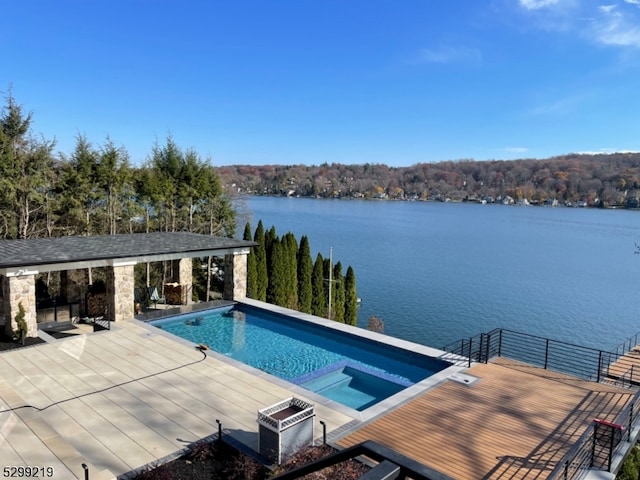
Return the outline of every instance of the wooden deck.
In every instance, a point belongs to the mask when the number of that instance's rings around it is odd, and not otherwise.
[[[634,395],[629,390],[580,380],[566,375],[533,367],[502,358],[490,364],[473,366],[466,373],[480,378],[473,385],[465,385],[450,380],[390,413],[359,428],[336,442],[344,448],[368,439],[376,441],[398,451],[455,479],[463,480],[494,479],[544,479],[595,418],[613,421]]]

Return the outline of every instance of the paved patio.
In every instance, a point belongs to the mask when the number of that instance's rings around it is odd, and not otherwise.
[[[225,434],[255,450],[259,449],[256,419],[258,410],[291,396],[291,391],[266,375],[260,376],[215,358],[215,354],[206,356],[186,342],[182,343],[151,327],[135,321],[116,323],[113,330],[63,339],[48,344],[0,353],[0,456],[3,466],[53,466],[56,479],[84,478],[82,463],[88,464],[92,480],[113,478],[175,453],[191,443],[218,432],[217,419],[221,420]],[[322,404],[296,393],[298,397],[315,402],[317,420],[324,420],[330,433],[355,419],[328,402]],[[315,434],[322,435],[318,427]]]

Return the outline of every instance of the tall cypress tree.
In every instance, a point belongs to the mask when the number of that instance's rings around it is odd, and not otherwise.
[[[250,298],[256,298],[257,286],[257,270],[256,255],[255,253],[256,247],[252,247],[247,259],[247,296]],[[243,239],[250,241],[252,240],[251,232],[251,228],[249,222],[247,222],[244,230]]]
[[[266,301],[266,294],[268,283],[268,275],[267,260],[265,244],[265,235],[262,221],[260,220],[256,229],[253,240],[259,244],[254,249],[256,264],[256,280],[255,297],[252,298],[262,301]]]
[[[298,304],[297,262],[298,245],[294,233],[289,232],[282,238],[282,243],[284,248],[284,252],[287,276],[287,285],[286,283],[287,297],[286,302],[284,306],[297,310]]]
[[[311,308],[312,314],[321,317],[326,317],[327,313],[327,308],[325,291],[324,268],[324,261],[322,255],[318,253],[313,267],[312,276],[312,299]]]
[[[288,267],[287,266],[288,261],[286,257],[286,245],[276,237],[271,244],[270,269],[270,274],[269,283],[267,289],[267,302],[273,304],[281,306],[287,306],[288,298],[288,289],[287,285],[289,281],[287,274]]]
[[[332,307],[333,319],[344,324],[345,302],[345,288],[341,262],[337,262],[334,267],[333,272],[332,290],[333,292],[332,296],[333,300]]]
[[[297,258],[298,301],[298,310],[305,313],[312,313],[312,280],[313,262],[312,262],[309,242],[307,236],[303,235],[300,242]]]
[[[356,326],[357,324],[357,294],[355,274],[353,269],[350,265],[347,270],[344,283],[345,287],[345,298],[344,319],[344,323]]]

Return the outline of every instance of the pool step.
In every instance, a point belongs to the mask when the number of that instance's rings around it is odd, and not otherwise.
[[[318,378],[303,383],[300,385],[317,393],[321,393],[331,389],[348,385],[353,379],[353,377],[345,373],[340,370],[326,374]]]

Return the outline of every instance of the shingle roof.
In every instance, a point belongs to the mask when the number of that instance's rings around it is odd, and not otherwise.
[[[0,241],[0,269],[14,268],[24,266],[52,265],[67,263],[88,262],[171,256],[178,258],[182,256],[187,257],[207,256],[213,251],[225,252],[230,250],[247,248],[256,245],[255,242],[183,232],[174,233],[158,232],[159,233],[88,236],[73,236]]]

